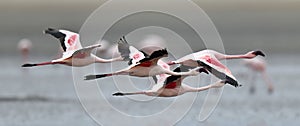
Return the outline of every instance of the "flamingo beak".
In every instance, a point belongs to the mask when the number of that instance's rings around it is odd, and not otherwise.
[[[265,57],[265,54],[261,51],[255,51],[251,54],[257,55],[255,56],[259,55]]]

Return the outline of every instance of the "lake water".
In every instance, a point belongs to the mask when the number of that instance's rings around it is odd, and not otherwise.
[[[259,75],[255,81],[256,85],[256,93],[252,95],[249,93],[250,83],[252,83],[239,73],[247,73],[247,69],[241,65],[239,60],[228,61],[227,64],[243,86],[239,88],[233,88],[232,86],[226,85],[223,91],[223,94],[219,103],[212,115],[205,122],[199,122],[197,118],[207,91],[200,92],[194,103],[184,117],[175,124],[181,126],[187,125],[192,126],[206,125],[211,126],[222,126],[226,125],[237,126],[280,126],[284,125],[295,126],[299,125],[300,111],[299,107],[300,105],[299,91],[300,71],[298,65],[300,61],[297,55],[281,54],[271,55],[269,54],[267,58],[269,65],[267,70],[275,86],[275,90],[273,94],[268,94],[267,89]],[[16,56],[2,56],[0,76],[1,80],[0,87],[0,125],[7,126],[37,126],[42,125],[46,126],[61,125],[61,126],[68,125],[79,126],[86,125],[96,126],[97,124],[85,111],[78,99],[72,79],[72,68],[65,66],[48,66],[25,69],[20,68],[21,63],[20,57]],[[158,102],[153,103],[149,103],[152,109],[148,109],[144,104],[139,104],[139,101],[134,101],[127,98],[113,97],[110,95],[116,91],[113,80],[108,78],[98,81],[107,83],[99,86],[103,91],[105,98],[114,106],[122,111],[124,110],[127,114],[136,115],[155,113],[155,109],[165,105]],[[109,115],[111,110],[101,110],[105,113],[98,114],[107,118],[102,124],[127,124],[125,119],[118,119],[118,116]],[[161,123],[157,121],[155,122],[145,123],[145,125],[170,125],[176,122]],[[30,61],[45,61],[48,57],[31,57]],[[157,98],[158,101],[167,103],[177,98]],[[137,84],[139,89],[146,89],[150,87],[148,81],[147,84]],[[210,83],[206,79],[202,79],[200,85],[205,85]],[[185,94],[177,97],[188,99],[191,94]],[[173,117],[171,113],[169,116],[160,117],[162,121]],[[142,82],[148,79],[139,79],[135,78],[133,82]],[[143,122],[143,118],[135,118],[136,123]],[[94,109],[100,109],[105,106],[97,104]],[[193,79],[187,79],[187,82],[193,82]],[[189,84],[192,86],[198,86],[195,84]],[[117,120],[120,122],[113,122]]]

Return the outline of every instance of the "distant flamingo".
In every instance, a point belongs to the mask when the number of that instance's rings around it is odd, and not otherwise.
[[[49,34],[53,36],[58,39],[59,39],[62,48],[64,52],[62,57],[58,59],[47,62],[40,63],[34,64],[25,64],[21,66],[24,67],[29,67],[46,65],[53,64],[61,64],[71,66],[79,67],[88,65],[94,63],[106,63],[116,61],[120,61],[124,59],[121,57],[110,59],[103,59],[98,57],[93,54],[91,54],[91,51],[96,48],[102,46],[99,44],[97,44],[82,48],[79,37],[79,34],[70,31],[64,30],[58,30],[50,28],[44,31],[46,32],[44,33]]]
[[[163,57],[167,57],[168,53],[166,49],[163,49],[155,51],[150,55],[149,55],[144,52],[139,50],[132,46],[129,46],[124,36],[123,36],[118,44],[119,46],[118,48],[120,53],[123,58],[124,56],[124,60],[129,60],[128,65],[130,66],[122,70],[120,70],[116,72],[105,74],[91,75],[85,76],[85,80],[89,80],[106,77],[116,75],[127,75],[141,77],[146,77],[153,76],[161,74],[180,75],[195,75],[199,74],[198,70],[200,69],[199,67],[195,68],[194,69],[187,72],[174,72],[168,69],[167,69],[163,66],[157,64],[158,61]]]
[[[266,69],[266,63],[264,59],[257,57],[258,58],[249,59],[245,59],[243,63],[251,70],[254,72],[260,73],[262,75],[263,79],[265,82],[265,83],[268,87],[268,92],[271,93],[273,92],[274,88],[274,87],[270,79],[267,74]],[[255,89],[254,85],[251,85],[250,91],[253,93],[255,90]],[[249,76],[252,76],[253,80],[250,81],[256,80],[255,75],[256,74],[252,74]]]
[[[32,42],[28,39],[21,39],[18,44],[18,49],[21,53],[23,61],[23,63],[27,62],[28,60],[29,51],[31,50],[32,46]]]
[[[182,82],[184,78],[189,77],[186,75],[182,76],[162,74],[161,75],[157,75],[156,78],[158,79],[157,83],[153,86],[151,90],[135,92],[125,92],[127,93],[122,92],[118,92],[113,94],[115,96],[134,95],[138,95],[140,94],[149,96],[160,97],[172,97],[176,96],[181,95],[188,92],[198,92],[210,89],[211,88],[219,88],[226,84],[227,82],[226,80],[222,81],[219,81],[213,84],[197,88],[193,87],[187,85]],[[175,69],[174,68],[174,72],[180,72],[188,70],[185,68],[187,67],[182,66]],[[198,71],[202,72],[209,73],[203,68],[202,68]],[[160,64],[169,66],[165,63],[161,61],[160,60]]]
[[[257,56],[257,55],[266,56],[260,51],[251,51],[245,54],[241,55],[228,55],[217,52],[213,50],[203,50],[198,52],[190,54],[179,59],[175,61],[172,61],[167,64],[171,65],[176,64],[181,64],[186,66],[195,67],[202,66],[212,73],[214,75],[222,80],[228,80],[228,83],[236,87],[240,86],[237,81],[235,77],[231,74],[231,72],[226,66],[222,64],[219,60],[228,59],[251,58],[253,58]]]

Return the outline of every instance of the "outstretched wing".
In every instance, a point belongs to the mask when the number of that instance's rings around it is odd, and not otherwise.
[[[181,86],[182,79],[180,78],[183,76],[177,75],[170,75],[172,76],[168,76],[164,82],[164,88],[170,89],[175,88]],[[185,72],[189,70],[187,69],[191,67],[187,67],[182,65],[178,67],[173,70],[175,72]]]
[[[146,54],[132,46],[129,47],[130,52],[129,57],[130,59],[128,65],[136,64],[140,62],[140,60],[144,59],[145,57],[146,59]]]
[[[237,81],[235,77],[234,77],[229,69],[218,60],[214,57],[209,55],[205,55],[197,59],[200,66],[202,66],[212,73],[214,75],[220,79],[225,80],[225,79],[228,80],[231,85],[236,86],[234,87],[240,86]]]
[[[168,55],[168,53],[166,49],[161,49],[163,50],[159,50],[155,51],[149,56],[140,60],[139,63],[141,63],[141,64],[145,62],[151,62],[151,64],[157,64],[158,60],[163,57],[167,57]]]
[[[69,31],[65,30],[59,30],[51,28],[49,28],[44,31],[47,34],[49,34],[58,39],[59,39],[59,40],[61,44],[62,49],[63,47],[64,52],[72,51],[77,50],[82,48],[80,41],[79,34]]]
[[[124,59],[125,60],[129,60],[128,65],[136,64],[141,60],[147,57],[148,55],[142,51],[139,50],[134,47],[129,45],[125,37],[126,36],[122,36],[119,41],[118,44],[118,49],[121,55]]]
[[[122,36],[119,41],[118,44],[118,50],[123,58],[125,59],[123,60],[130,60],[130,55],[129,57],[130,52],[129,45],[125,38],[125,36]]]
[[[165,82],[163,81],[167,80],[165,79],[171,75],[165,74],[158,74],[160,75],[153,76],[153,78],[156,84],[163,83]],[[170,68],[170,66],[168,64],[161,60],[158,60],[157,65],[161,66],[164,70],[165,69],[169,70]]]
[[[91,55],[91,51],[96,48],[102,46],[100,44],[97,44],[93,45],[86,47],[83,48],[75,51],[72,55],[74,58],[84,58],[90,55]]]

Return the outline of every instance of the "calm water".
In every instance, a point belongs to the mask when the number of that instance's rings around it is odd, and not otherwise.
[[[0,87],[0,125],[7,126],[12,126],[19,125],[26,126],[44,125],[48,126],[57,125],[72,125],[76,126],[89,125],[93,126],[97,125],[86,113],[78,100],[72,80],[72,71],[70,67],[62,66],[51,66],[28,69],[20,69],[20,57],[14,56],[11,57],[3,56],[0,63],[1,67],[0,76],[1,80]],[[268,72],[275,86],[275,90],[273,94],[269,95],[265,86],[259,75],[256,81],[256,94],[250,95],[249,91],[250,83],[245,76],[247,69],[239,65],[239,60],[227,62],[229,66],[243,85],[243,87],[237,89],[230,86],[225,86],[222,98],[216,109],[207,121],[198,123],[197,119],[204,97],[208,91],[199,93],[197,98],[191,109],[177,124],[178,126],[189,125],[197,125],[222,126],[226,125],[237,126],[280,126],[284,125],[295,126],[299,124],[300,112],[300,101],[298,88],[300,88],[299,81],[300,70],[297,66],[300,62],[296,55],[283,55],[270,55],[266,58],[269,64],[268,68]],[[132,108],[125,106],[135,101],[126,99],[111,97],[115,87],[111,83],[110,79],[104,79],[108,84],[100,87],[107,90],[104,95],[112,104],[116,104],[131,114],[148,113],[152,111],[142,106],[136,105]],[[33,57],[30,61],[42,61],[47,60],[47,57]],[[142,89],[148,89],[149,83],[138,87]],[[165,101],[171,100],[168,98],[161,98],[158,100]],[[102,124],[109,124],[113,117]],[[200,82],[208,84],[205,79]],[[190,94],[186,94],[178,97],[184,97]],[[160,118],[171,118],[171,116]],[[110,113],[105,113],[108,117]],[[151,124],[157,124],[156,121]],[[196,86],[194,83],[190,85]],[[161,107],[158,103],[157,107]],[[143,81],[143,79],[139,80],[136,81]]]

